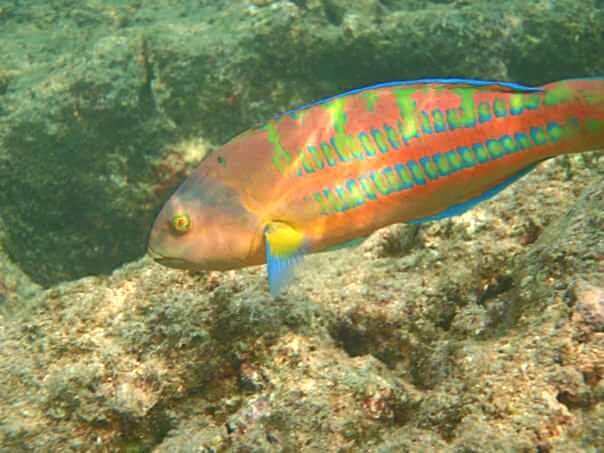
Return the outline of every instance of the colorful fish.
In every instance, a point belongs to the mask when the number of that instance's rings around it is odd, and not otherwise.
[[[263,126],[241,134],[206,158],[165,204],[150,234],[149,254],[160,263],[177,268],[215,270],[226,270],[267,263],[270,291],[276,295],[289,281],[296,263],[302,255],[350,244],[387,225],[400,222],[425,222],[460,214],[495,194],[533,169],[539,162],[557,155],[604,148],[604,78],[564,80],[536,88],[505,82],[453,79],[430,79],[406,82],[393,82],[356,89],[282,114]]]

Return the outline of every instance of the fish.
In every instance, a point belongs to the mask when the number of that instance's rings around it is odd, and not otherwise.
[[[303,255],[357,244],[377,229],[396,223],[423,223],[458,215],[492,197],[536,167],[539,163],[558,155],[604,149],[604,77],[560,80],[537,87],[510,82],[454,78],[441,78],[388,82],[354,89],[277,115],[262,125],[237,135],[202,161],[163,206],[151,230],[147,253],[160,264],[180,269],[225,271],[266,263],[270,293],[277,297],[290,282]]]

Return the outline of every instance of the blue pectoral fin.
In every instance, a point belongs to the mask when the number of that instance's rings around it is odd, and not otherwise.
[[[478,196],[459,204],[456,204],[451,206],[445,210],[432,215],[407,221],[406,223],[415,224],[420,224],[432,221],[460,215],[471,209],[480,203],[491,198],[533,170],[539,163],[535,163],[530,165]]]
[[[288,224],[281,222],[271,222],[265,229],[265,247],[269,286],[272,297],[275,297],[293,280],[295,268],[301,260],[305,250],[306,241],[304,235],[296,230]]]

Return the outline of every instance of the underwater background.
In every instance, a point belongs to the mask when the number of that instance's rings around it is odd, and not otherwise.
[[[163,268],[144,256],[152,220],[169,195],[205,155],[238,133],[292,107],[363,85],[393,80],[451,76],[505,80],[538,85],[563,78],[604,75],[604,0],[357,0],[38,1],[0,0],[0,451],[125,451],[129,452],[298,451],[596,452],[604,448],[604,159],[599,152],[552,159],[496,197],[460,217],[418,226],[396,225],[377,232],[359,248],[307,257],[297,282],[277,301],[268,294],[264,267],[225,272],[185,272]]]

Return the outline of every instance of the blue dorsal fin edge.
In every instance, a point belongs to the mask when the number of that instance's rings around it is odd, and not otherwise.
[[[299,112],[315,106],[323,104],[336,99],[356,94],[365,91],[374,89],[401,86],[401,87],[413,85],[432,84],[455,85],[467,85],[477,87],[487,87],[491,86],[508,88],[512,91],[531,93],[544,91],[542,87],[524,85],[512,82],[493,80],[486,80],[458,78],[425,78],[413,80],[385,82],[364,86],[346,91],[338,94],[320,99],[296,108],[276,115],[273,119],[278,119],[287,115],[294,115]]]
[[[462,203],[456,204],[451,206],[445,210],[432,215],[416,219],[406,221],[406,223],[413,224],[421,224],[432,221],[439,220],[455,216],[460,215],[471,209],[480,203],[493,197],[518,180],[532,171],[542,161],[530,165],[493,187],[489,189],[480,195]]]
[[[544,92],[543,86],[533,86],[525,85],[513,82],[497,80],[485,80],[466,78],[440,78],[425,78],[412,80],[383,82],[364,86],[345,91],[336,95],[325,97],[285,112],[276,115],[272,118],[275,120],[287,115],[294,115],[302,111],[315,106],[326,103],[332,100],[356,94],[365,91],[373,89],[400,86],[419,85],[424,84],[467,85],[477,87],[487,87],[491,86],[507,88],[513,91],[527,93]],[[564,81],[583,80],[604,80],[604,76],[595,76],[593,77],[581,77],[564,79]]]

